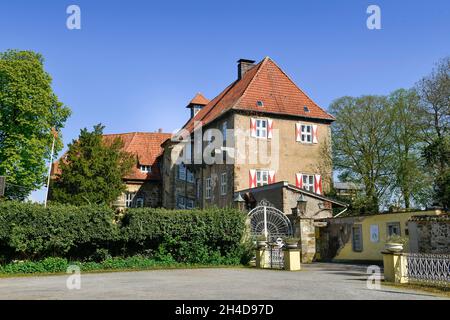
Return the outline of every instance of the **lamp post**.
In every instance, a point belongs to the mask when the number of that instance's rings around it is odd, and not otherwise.
[[[297,200],[297,212],[300,216],[304,216],[306,213],[306,211],[307,201],[303,195],[304,194],[300,194],[299,198]]]
[[[243,211],[245,210],[245,201],[239,192],[235,197],[233,201],[234,201],[235,205],[238,210]]]

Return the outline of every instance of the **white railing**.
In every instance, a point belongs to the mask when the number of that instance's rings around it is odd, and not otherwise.
[[[444,254],[436,254],[414,253],[406,253],[407,265],[406,263],[408,282],[428,283],[445,286],[450,286],[450,255]]]

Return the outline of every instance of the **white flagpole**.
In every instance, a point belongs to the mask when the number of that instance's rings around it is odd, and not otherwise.
[[[53,157],[55,141],[55,135],[53,135],[53,139],[52,143],[51,154],[50,160],[48,173],[47,186],[46,195],[44,201],[44,205],[45,209],[47,207],[47,203],[48,197],[49,189],[51,174],[51,170],[53,161]]]

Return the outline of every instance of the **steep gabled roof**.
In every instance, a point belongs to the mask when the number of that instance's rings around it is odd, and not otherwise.
[[[204,106],[208,104],[210,100],[205,97],[200,93],[197,93],[193,99],[190,102],[187,107],[189,108],[190,107],[193,105],[200,105]]]
[[[103,141],[106,143],[112,143],[116,138],[120,138],[124,142],[123,150],[136,156],[137,163],[133,167],[132,171],[129,175],[124,177],[124,179],[143,180],[157,180],[161,179],[159,167],[156,165],[158,157],[162,154],[163,150],[161,144],[166,140],[171,137],[171,134],[165,133],[139,132],[134,132],[132,133],[110,134],[103,135]],[[59,166],[61,160],[53,162],[52,171],[52,175],[59,174],[61,173]],[[152,173],[144,173],[140,171],[139,165],[148,165],[152,166]]]
[[[267,57],[246,72],[240,80],[237,80],[231,84],[216,97],[212,100],[194,117],[188,121],[184,127],[187,131],[192,131],[196,121],[200,121],[205,125],[231,109],[262,112],[284,115],[290,115],[314,119],[333,121],[334,117],[321,108],[304,93],[286,74],[275,62]],[[263,107],[257,105],[257,101],[263,101]],[[305,106],[310,111],[305,111]]]

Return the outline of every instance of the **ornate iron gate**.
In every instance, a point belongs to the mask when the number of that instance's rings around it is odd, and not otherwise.
[[[266,200],[262,200],[255,208],[248,213],[249,219],[250,219],[251,233],[253,236],[264,235],[269,242],[275,242],[278,238],[282,238],[294,235],[293,232],[292,224],[284,213],[276,208]]]
[[[450,286],[450,255],[440,254],[409,253],[406,253],[406,257],[407,263],[406,263],[408,282],[423,282],[446,286]]]
[[[266,265],[274,269],[283,269],[284,267],[284,253],[281,246],[277,245],[269,245],[269,249],[267,250],[266,259]]]

